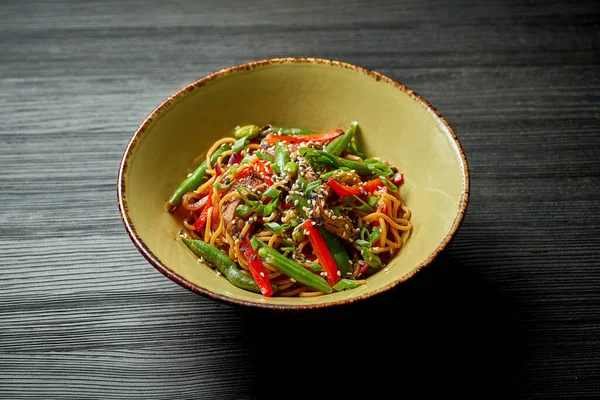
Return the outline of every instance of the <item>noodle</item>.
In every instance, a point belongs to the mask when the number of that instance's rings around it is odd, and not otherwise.
[[[222,145],[232,145],[238,141],[231,137],[217,140],[206,153],[206,176],[200,184],[184,194],[180,210],[183,227],[189,236],[214,246],[235,263],[244,276],[258,278],[255,270],[257,261],[263,265],[263,277],[279,289],[272,295],[287,297],[312,297],[326,295],[324,289],[293,278],[279,270],[275,259],[257,258],[257,248],[248,248],[250,237],[259,241],[251,246],[265,246],[288,258],[292,264],[313,272],[331,285],[340,279],[342,267],[347,270],[341,278],[365,285],[369,275],[384,267],[404,245],[412,233],[411,213],[397,190],[393,191],[397,172],[377,159],[364,159],[347,149],[341,149],[340,157],[358,167],[377,162],[378,171],[386,172],[377,185],[377,174],[369,178],[369,170],[359,175],[349,169],[337,169],[329,164],[319,164],[318,157],[311,158],[313,154],[319,155],[333,139],[323,142],[316,140],[304,143],[299,135],[289,143],[282,139],[270,144],[268,135],[258,143],[250,143],[236,152]],[[347,255],[348,265],[334,265],[338,278],[326,273],[332,269],[331,262],[321,258],[325,248],[330,249],[329,243],[318,252],[314,247],[319,245],[319,230],[333,237]],[[308,236],[309,220],[317,229],[318,238]],[[217,150],[219,155],[212,166],[211,159]],[[279,151],[287,152],[282,164]],[[340,192],[347,190],[355,196]],[[352,199],[361,197],[362,203]]]

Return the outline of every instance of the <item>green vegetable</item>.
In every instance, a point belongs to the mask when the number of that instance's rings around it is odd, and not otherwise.
[[[298,169],[298,164],[290,161],[284,167],[283,172],[284,172],[288,175],[292,175],[296,173]]]
[[[271,162],[272,164],[276,161],[274,159],[271,155],[264,153],[258,152],[254,152],[256,153],[253,153],[257,158],[265,160]]]
[[[275,165],[270,165],[274,172],[280,172],[284,170],[285,166],[290,160],[289,149],[287,145],[282,142],[278,142],[275,147]],[[276,167],[277,171],[274,168]]]
[[[295,128],[290,128],[280,127],[271,125],[266,129],[265,128],[264,133],[275,133],[275,134],[287,136],[288,135],[298,135],[313,134],[316,132],[312,131],[303,129]]]
[[[234,131],[234,135],[236,139],[246,138],[251,139],[255,138],[259,135],[260,129],[258,126],[254,125],[245,125],[247,126],[236,127]]]
[[[248,215],[252,212],[252,207],[244,204],[241,204],[237,206],[236,211],[236,215],[240,217],[244,217]]]
[[[367,282],[364,281],[348,279],[341,279],[338,283],[333,286],[334,291],[340,291],[354,289],[361,286]]]
[[[362,212],[369,213],[373,212],[373,206],[363,201],[362,199],[355,195],[351,196],[360,203],[358,206],[354,205],[354,209]],[[346,196],[345,201],[350,204],[349,202],[349,198],[350,196]]]
[[[308,263],[307,265],[312,271],[317,272],[321,272],[323,271],[323,267],[321,265],[314,263]]]
[[[336,236],[321,228],[318,228],[331,254],[334,259],[337,266],[341,273],[342,277],[346,276],[351,275],[352,272],[350,263],[350,259],[344,247]]]
[[[243,137],[241,138],[235,142],[232,148],[232,152],[235,153],[236,153],[244,148],[249,145],[250,141],[251,140],[247,137]]]
[[[306,207],[310,208],[307,199],[301,195],[297,193],[295,193],[291,195],[292,205],[293,207],[298,210],[298,211],[303,218],[307,218],[307,212],[303,209]]]
[[[182,196],[188,192],[196,189],[199,187],[206,175],[207,166],[206,161],[203,161],[192,174],[181,183],[174,192],[164,207],[170,211],[174,210],[180,205]],[[211,165],[214,165],[217,161],[220,155],[224,152],[231,149],[230,145],[227,144],[223,145],[212,154],[211,159]]]
[[[271,187],[265,191],[262,195],[263,199],[265,197],[273,198],[279,196],[281,193],[282,192],[278,189]]]
[[[256,250],[263,261],[276,268],[284,274],[300,283],[322,292],[331,293],[333,288],[321,277],[309,271],[301,265],[287,258],[274,249],[259,241],[253,236],[251,240],[252,247]]]
[[[349,129],[345,133],[334,140],[327,145],[324,150],[329,153],[338,156],[342,154],[346,149],[354,136],[359,122],[353,121],[350,125]]]
[[[254,206],[258,205],[258,196],[253,192],[244,187],[238,187],[237,191],[240,196],[247,205]],[[257,200],[252,200],[248,197],[253,197]]]
[[[359,142],[355,140],[352,140],[349,144],[347,148],[347,150],[354,154],[355,155],[364,159],[365,155],[363,150]]]
[[[367,201],[368,205],[374,208],[377,203],[378,203],[379,199],[378,197],[374,196],[370,196]]]
[[[381,175],[381,180],[388,189],[389,190],[393,192],[398,192],[398,187],[386,177],[382,176]]]
[[[364,261],[370,266],[375,268],[379,268],[383,265],[382,264],[380,257],[372,252],[371,249],[367,248],[363,248],[361,254],[363,258]]]
[[[233,285],[242,289],[257,293],[261,293],[261,292],[255,280],[251,277],[240,272],[235,262],[230,259],[227,254],[210,244],[200,240],[190,240],[182,237],[182,240],[191,251],[198,256],[203,258],[225,276]],[[274,291],[276,292],[278,288],[276,285],[272,285]]]
[[[326,181],[330,178],[339,173],[344,172],[349,172],[351,171],[350,168],[342,167],[341,168],[333,170],[324,174],[320,175],[320,179],[324,180],[322,181]]]
[[[289,229],[291,226],[290,224],[286,224],[280,225],[279,223],[275,222],[269,222],[264,224],[264,226],[272,232],[275,233],[282,233]]]

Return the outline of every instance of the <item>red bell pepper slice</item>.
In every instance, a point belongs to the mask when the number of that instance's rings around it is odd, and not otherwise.
[[[195,230],[201,233],[207,221],[208,213],[208,209],[212,206],[213,188],[211,187],[209,191],[208,196],[209,196],[207,202],[202,211],[200,215],[194,224]]]
[[[393,178],[392,181],[396,186],[398,186],[402,185],[404,181],[404,177],[402,173],[396,173]]]
[[[239,249],[242,250],[244,257],[247,261],[251,273],[260,288],[262,294],[266,297],[271,297],[274,293],[272,286],[268,277],[268,273],[257,251],[252,248],[249,235],[244,236]]]
[[[213,198],[214,186],[211,186],[209,190],[207,202],[200,215],[196,221],[194,225],[196,231],[201,232],[205,226],[208,216],[208,209],[213,206]],[[215,180],[217,183],[219,178],[222,174],[222,169],[219,164],[215,164]],[[211,220],[211,227],[217,223],[218,223],[218,213],[214,207]]]
[[[335,261],[328,248],[319,230],[313,225],[315,223],[309,219],[303,223],[303,228],[308,232],[308,237],[314,252],[327,275],[326,278],[327,282],[332,286],[340,281],[340,272]]]
[[[268,184],[269,186],[273,186],[273,182],[271,178],[273,176],[273,172],[270,166],[266,160],[265,160],[260,159],[255,162],[256,168],[257,166],[257,171],[262,177],[263,182]]]
[[[361,190],[360,186],[347,186],[343,185],[336,181],[332,178],[330,178],[327,183],[331,187],[334,192],[340,196],[359,195],[361,194]]]
[[[362,187],[357,185],[353,186],[347,186],[343,185],[331,178],[327,182],[334,192],[340,196],[359,195],[365,192],[370,193],[382,187],[385,187],[383,183],[379,177],[378,177],[368,182]]]
[[[276,135],[272,134],[267,137],[267,145],[274,145],[279,141],[283,141],[295,143],[308,142],[308,141],[319,142],[330,141],[336,138],[344,133],[344,131],[340,129],[336,129],[321,133],[302,135]]]
[[[379,177],[376,178],[371,180],[364,185],[363,188],[365,191],[370,193],[382,187],[385,187],[383,183]]]

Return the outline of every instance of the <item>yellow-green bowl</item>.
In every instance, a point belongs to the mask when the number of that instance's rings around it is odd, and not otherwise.
[[[427,265],[447,246],[460,225],[467,207],[469,194],[469,176],[467,162],[459,141],[449,124],[427,101],[405,86],[381,74],[347,63],[320,59],[286,58],[253,62],[219,71],[192,83],[171,96],[153,111],[137,129],[126,148],[120,165],[117,188],[119,209],[126,229],[135,246],[153,266],[173,281],[194,292],[226,303],[270,309],[310,309],[340,305],[365,299],[393,288]],[[182,225],[179,218],[165,211],[164,204],[176,187],[197,164],[198,156],[220,138],[231,135],[234,126],[247,124],[289,126],[321,131],[339,127],[346,129],[352,120],[358,121],[360,128],[358,138],[364,145],[367,155],[379,157],[398,167],[406,179],[400,192],[412,214],[413,231],[405,245],[387,267],[367,279],[367,283],[359,288],[316,297],[300,298],[273,297],[269,298],[237,288],[198,259],[177,237]]]

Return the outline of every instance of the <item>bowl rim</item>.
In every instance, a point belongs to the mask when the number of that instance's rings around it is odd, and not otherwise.
[[[184,288],[208,298],[227,304],[237,306],[247,306],[263,309],[288,310],[297,310],[325,308],[347,304],[366,299],[387,291],[406,281],[432,262],[449,244],[452,240],[463,222],[470,196],[470,179],[468,163],[461,144],[454,130],[440,112],[421,96],[405,85],[380,73],[351,63],[329,59],[300,57],[288,57],[266,59],[248,62],[221,69],[190,83],[172,94],[152,111],[138,127],[130,139],[124,151],[119,167],[117,181],[117,196],[119,213],[125,228],[133,244],[148,262],[164,275]],[[169,105],[188,92],[196,89],[212,81],[231,74],[277,64],[309,64],[328,65],[332,67],[349,69],[369,76],[377,81],[383,81],[408,95],[419,104],[434,114],[443,124],[452,137],[454,146],[460,156],[463,175],[463,187],[460,207],[449,231],[434,251],[418,265],[406,274],[382,287],[352,298],[313,304],[271,304],[267,302],[259,302],[247,301],[216,293],[206,288],[196,285],[172,270],[155,255],[137,233],[134,225],[129,215],[126,197],[126,190],[125,176],[128,166],[129,159],[139,139],[150,125],[155,117],[167,109]]]

